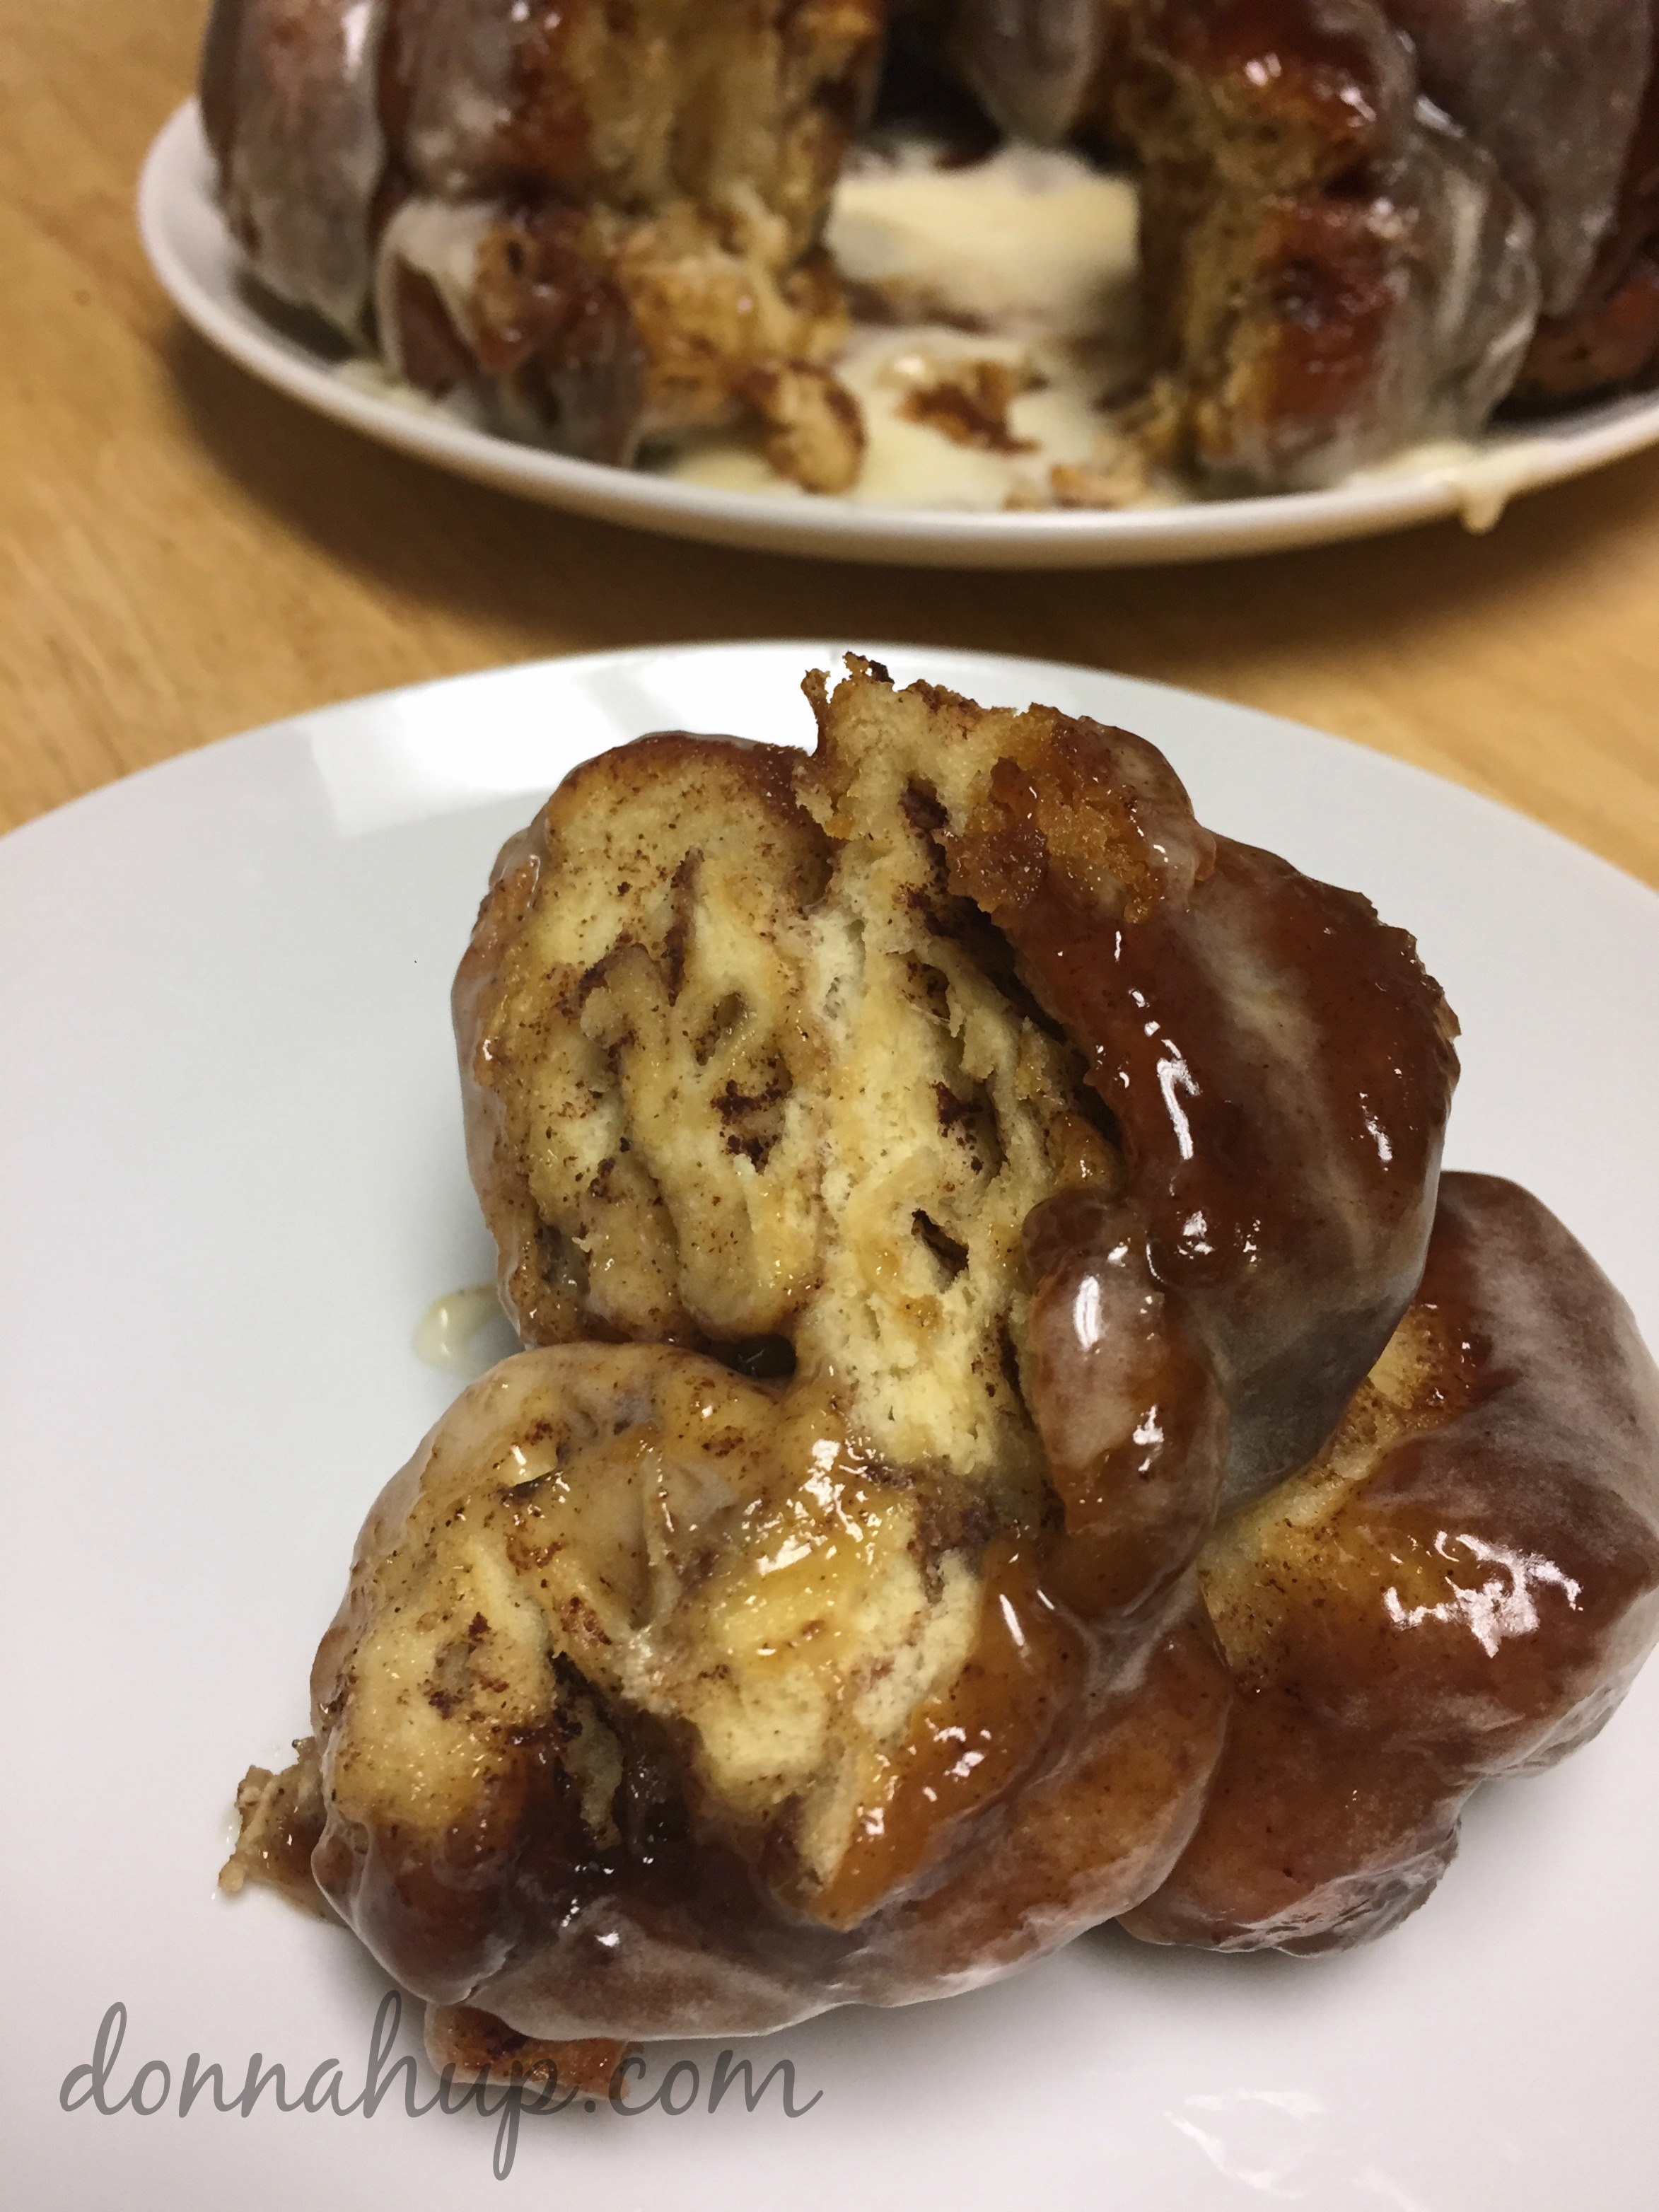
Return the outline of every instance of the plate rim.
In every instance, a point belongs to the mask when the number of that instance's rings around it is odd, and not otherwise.
[[[668,655],[705,657],[760,653],[801,656],[803,666],[828,658],[834,675],[844,653],[854,652],[877,661],[935,656],[1124,685],[1213,713],[1316,739],[1409,787],[1426,785],[1573,860],[1601,872],[1614,884],[1659,904],[1659,887],[1504,799],[1419,764],[1297,717],[1195,688],[1085,662],[927,641],[758,635],[744,638],[669,640],[509,659],[328,700],[225,733],[123,773],[0,833],[0,886],[9,861],[44,835],[69,835],[88,815],[122,805],[130,787],[194,772],[205,756],[220,761],[241,749],[414,696],[568,674],[578,678]]]
[[[470,427],[399,407],[351,386],[279,334],[261,330],[252,307],[235,313],[198,281],[174,234],[174,221],[188,199],[224,231],[219,210],[197,195],[190,174],[207,154],[198,102],[192,95],[175,108],[149,145],[138,180],[136,211],[140,238],[155,277],[185,320],[210,344],[262,382],[321,415],[403,454],[544,505],[679,538],[824,558],[947,568],[1053,568],[1165,565],[1257,554],[1385,534],[1458,513],[1464,502],[1452,465],[1344,489],[1267,495],[1130,511],[975,512],[789,501],[698,485],[541,451]],[[1659,442],[1659,396],[1603,403],[1621,411],[1562,435],[1558,428],[1519,434],[1538,446],[1541,465],[1506,488],[1504,501],[1592,471]]]

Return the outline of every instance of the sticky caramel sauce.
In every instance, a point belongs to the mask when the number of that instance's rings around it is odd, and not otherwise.
[[[1231,1948],[1325,1948],[1381,1933],[1423,1899],[1452,1857],[1462,1804],[1482,1779],[1545,1764],[1595,1731],[1659,1629],[1659,1378],[1613,1292],[1566,1231],[1527,1193],[1495,1177],[1447,1176],[1421,1288],[1388,1360],[1354,1401],[1325,1462],[1223,1526],[1204,1556],[1201,1578],[1237,1690],[1226,1747],[1195,1834],[1164,1887],[1130,1917],[1135,1934]]]
[[[852,1842],[812,1909],[815,1917],[835,1927],[852,1927],[884,1899],[903,1890],[942,1850],[952,1828],[1010,1792],[1036,1762],[1085,1680],[1087,1655],[1084,1638],[1042,1589],[1033,1546],[996,1538],[986,1557],[980,1632],[972,1655],[945,1692],[926,1702],[901,1744],[883,1759],[881,1778],[861,1807]]]
[[[1195,850],[1184,792],[1146,787],[1139,739],[1058,716],[1044,756],[998,765],[988,798],[951,850],[952,884],[983,904],[1012,944],[1030,988],[1091,1057],[1090,1082],[1117,1118],[1153,1277],[1176,1294],[1224,1385],[1233,1419],[1231,1484],[1260,1491],[1318,1449],[1406,1307],[1424,1262],[1442,1137],[1456,1072],[1454,1022],[1405,933],[1382,926],[1363,897],[1310,879],[1273,856],[1221,839]]]

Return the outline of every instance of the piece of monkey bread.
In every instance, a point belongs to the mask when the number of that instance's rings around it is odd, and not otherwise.
[[[766,2030],[841,2002],[907,2002],[969,1986],[1115,1916],[1152,1939],[1315,1948],[1377,1932],[1432,1887],[1475,1784],[1567,1747],[1604,1718],[1654,1637],[1659,1582],[1659,1422],[1652,1370],[1617,1298],[1559,1224],[1510,1184],[1437,1176],[1455,1027],[1409,941],[1361,900],[1200,828],[1170,765],[1143,740],[1045,708],[998,713],[854,659],[838,689],[812,678],[817,753],[666,733],[586,763],[501,855],[454,989],[471,1161],[525,1351],[467,1389],[375,1505],[312,1679],[314,1738],[293,1775],[250,1789],[240,1870],[269,1874],[282,1841],[385,1966],[442,2012],[501,2023],[495,2047]]]

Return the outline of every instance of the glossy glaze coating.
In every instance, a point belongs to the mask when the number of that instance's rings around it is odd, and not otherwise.
[[[943,41],[991,118],[1011,136],[1048,145],[1068,137],[1080,117],[1114,35],[1113,13],[1098,0],[960,0]]]
[[[472,1161],[520,1324],[556,1347],[508,1364],[463,1398],[373,1518],[314,1687],[331,1817],[315,1867],[337,1908],[410,1986],[554,2038],[757,2028],[841,2001],[906,2002],[998,1972],[1134,1900],[1186,1841],[1217,1748],[1223,1677],[1191,1577],[1224,1494],[1273,1479],[1322,1440],[1415,1283],[1455,1064],[1439,993],[1366,905],[1204,830],[1167,763],[1139,738],[1042,711],[1001,714],[855,661],[839,690],[811,684],[822,732],[816,757],[667,733],[589,763],[503,854],[455,990]],[[1000,1427],[976,1425],[951,1389],[979,1394],[1000,1331]],[[771,1382],[742,1380],[761,1330],[784,1350]],[[998,1243],[1006,1190],[1021,1192],[1012,1255]],[[864,1188],[896,1188],[895,1211],[872,1215]],[[858,1316],[874,1299],[886,1319],[871,1346]],[[886,1364],[915,1327],[916,1364]]]
[[[1123,68],[1125,47],[1143,39],[1214,82],[1218,106],[1234,96],[1226,81],[1247,70],[1287,89],[1286,115],[1316,112],[1335,167],[1382,157],[1411,122],[1413,93],[1419,90],[1494,161],[1498,173],[1533,215],[1544,314],[1559,319],[1585,300],[1596,264],[1630,254],[1627,232],[1655,191],[1650,161],[1641,158],[1642,113],[1655,100],[1655,26],[1651,0],[1229,0],[1200,7],[1173,0],[960,0],[951,37],[981,95],[1005,128],[1043,141],[1065,137],[1112,88],[1101,64]]]
[[[904,2002],[982,1981],[1121,1909],[1162,1875],[1189,1834],[1219,1741],[1226,1684],[1188,1581],[1134,1628],[1063,1605],[1047,1585],[1066,1571],[1064,1532],[995,1530],[943,1488],[860,1462],[833,1420],[672,1347],[570,1346],[519,1356],[471,1387],[386,1493],[364,1531],[349,1595],[313,1671],[313,1709],[328,1818],[312,1863],[321,1890],[391,1972],[434,2002],[478,2005],[521,2033],[556,2039],[758,2031],[841,2002]],[[933,1686],[874,1722],[859,1686],[872,1665],[902,1674],[921,1637]],[[899,1632],[881,1643],[879,1588],[910,1574],[922,1565]],[[834,1751],[802,1756],[795,1731],[827,1724]],[[965,1640],[951,1646],[951,1592],[966,1598]],[[812,1840],[827,1824],[839,1839],[827,1855]]]
[[[264,283],[292,307],[314,311],[353,340],[362,338],[372,277],[371,210],[385,170],[388,151],[380,115],[379,85],[387,0],[215,0],[204,41],[199,91],[204,126],[219,167],[221,193],[229,227]]]
[[[1659,368],[1659,6],[1650,4],[1646,13],[1654,60],[1629,143],[1612,223],[1601,233],[1582,296],[1562,313],[1546,316],[1538,327],[1516,392],[1518,404],[1543,410],[1577,394],[1651,381]]]
[[[503,1291],[529,1340],[552,1341],[592,1328],[693,1343],[781,1331],[799,1349],[825,1224],[806,1242],[787,1225],[811,1208],[814,1055],[849,1049],[843,1030],[790,1014],[836,991],[830,950],[792,954],[759,996],[768,1015],[724,1093],[688,1070],[685,1109],[726,1116],[726,1097],[788,1085],[781,1148],[726,1197],[716,1278],[696,1256],[715,1218],[690,1192],[708,1174],[661,1137],[621,1154],[623,1103],[590,1110],[619,1079],[592,1055],[601,1034],[638,1039],[645,1013],[578,1015],[614,933],[664,942],[658,991],[678,1007],[684,895],[666,883],[698,844],[700,879],[716,882],[713,822],[737,888],[702,927],[707,1013],[755,999],[759,971],[730,948],[753,927],[775,948],[793,943],[827,851],[849,884],[867,867],[900,871],[884,921],[906,978],[940,961],[989,1022],[1012,1020],[1027,1053],[1053,1050],[1006,988],[1030,989],[1074,1049],[1124,1164],[1129,1261],[1176,1310],[1155,1326],[1213,1377],[1227,1408],[1226,1495],[1233,1500],[1268,1486],[1319,1448],[1406,1306],[1421,1267],[1455,1066],[1451,1017],[1404,934],[1382,925],[1366,902],[1203,830],[1168,763],[1140,739],[1048,712],[994,715],[925,684],[895,695],[882,672],[860,663],[835,695],[817,691],[821,746],[808,770],[785,755],[660,737],[579,774],[501,860],[455,992],[472,1172],[501,1252]],[[609,901],[615,885],[571,875],[615,787],[624,807],[646,811],[651,776],[681,779],[659,849],[660,895],[563,944],[570,899]],[[1040,1139],[1050,1164],[1020,1182],[1022,1214],[1060,1184],[1105,1172],[1068,1159],[1078,1140],[1048,1118]],[[867,1304],[909,1216],[904,1206],[873,1223],[856,1265]],[[915,1205],[975,1244],[957,1175],[944,1163]],[[859,1050],[915,1055],[945,1042],[912,1018],[870,1029]],[[988,1134],[1007,1159],[1022,1084],[1010,1074]],[[631,901],[641,898],[641,831],[615,846]],[[765,1196],[764,1245],[730,1246],[729,1229]],[[921,1323],[926,1281],[913,1270],[908,1317],[887,1314],[890,1334]],[[948,1125],[971,1132],[982,1109],[951,1091]],[[742,887],[775,878],[783,895],[773,910]],[[665,1216],[645,1162],[677,1181]],[[1103,1309],[1124,1310],[1115,1277],[1095,1285]],[[790,1175],[801,1195],[780,1214],[770,1201]],[[1062,1120],[1087,1135],[1087,1094]],[[984,1255],[1007,1279],[1007,1235]],[[1040,1090],[1073,1080],[1056,1061]],[[622,1099],[641,1095],[623,1060]],[[735,1297],[753,1272],[765,1296]],[[868,862],[890,833],[901,851]]]
[[[1200,1578],[1236,1687],[1226,1748],[1197,1832],[1168,1882],[1127,1923],[1147,1939],[1243,1948],[1326,1949],[1374,1936],[1421,1903],[1453,1856],[1462,1805],[1481,1781],[1549,1765],[1601,1728],[1659,1633],[1659,1377],[1621,1300],[1562,1225],[1528,1193],[1496,1177],[1448,1175],[1421,1287],[1394,1341],[1318,1463],[1219,1528],[1203,1557]]]
[[[1145,164],[1146,298],[1164,363],[1176,381],[1181,434],[1199,466],[1273,483],[1317,482],[1426,435],[1472,435],[1510,390],[1537,408],[1643,376],[1659,361],[1659,319],[1647,255],[1656,228],[1652,121],[1659,60],[1651,0],[1094,0],[1093,26],[1075,0],[961,0],[946,44],[1005,127],[1051,141],[1078,127],[1108,130]]]
[[[1455,1023],[1404,933],[1384,927],[1364,899],[1305,878],[1280,859],[1203,832],[1162,757],[1128,733],[1055,717],[1023,734],[952,846],[952,872],[1006,935],[1033,989],[1089,1055],[1091,1084],[1115,1115],[1130,1164],[1128,1194],[1152,1276],[1175,1298],[1210,1360],[1230,1410],[1229,1499],[1263,1488],[1317,1449],[1392,1329],[1416,1285],[1429,1232],[1442,1138],[1456,1074]]]
[[[1539,308],[1540,281],[1533,215],[1480,138],[1458,130],[1422,94],[1412,52],[1374,0],[1227,0],[1215,7],[1164,0],[1134,11],[1129,62],[1099,93],[1104,112],[1146,165],[1145,264],[1160,359],[1173,380],[1184,436],[1200,468],[1271,484],[1319,483],[1427,435],[1474,435],[1513,383]]]
[[[1652,0],[1385,0],[1389,18],[1410,40],[1417,58],[1421,90],[1492,155],[1501,175],[1534,216],[1544,314],[1559,317],[1583,299],[1599,251],[1615,219],[1626,159],[1655,61]]]
[[[472,1164],[520,1329],[563,1351],[511,1363],[463,1400],[366,1533],[352,1599],[319,1664],[317,1716],[332,1808],[319,1877],[378,1956],[432,1997],[483,2003],[523,2031],[560,2037],[764,2025],[853,1996],[893,2002],[998,1972],[1126,1904],[1185,1840],[1215,1748],[1220,1674],[1191,1582],[1226,1466],[1228,1408],[1184,1309],[1154,1273],[1116,1123],[1088,1093],[1089,1064],[1014,976],[1012,949],[951,879],[952,818],[965,827],[1005,745],[1053,718],[992,716],[923,687],[898,703],[883,673],[860,665],[831,701],[818,757],[667,732],[588,763],[501,855],[454,994]],[[1158,755],[1120,736],[1107,778],[1130,844],[1048,825],[1100,898],[1128,866],[1143,906],[1189,896],[1216,849]],[[521,1682],[474,1589],[499,1589],[501,1561],[545,1621],[563,1674]],[[599,1576],[635,1593],[618,1615],[580,1564],[603,1544],[565,1521],[609,1494],[653,1566]],[[465,1741],[495,1745],[488,1777],[424,1812],[465,1706]],[[427,1681],[442,1694],[415,1732],[386,1686]],[[607,1813],[580,1779],[592,1730],[604,1735]],[[518,1683],[512,1716],[477,1709],[477,1685]],[[407,1619],[440,1623],[441,1650],[408,1649]],[[784,1684],[792,1751],[781,1765],[769,1721]],[[874,753],[860,715],[908,720]],[[543,1497],[550,1449],[572,1496]],[[617,1436],[587,1470],[588,1432]]]
[[[845,333],[840,285],[818,243],[829,194],[851,136],[872,94],[883,18],[880,0],[809,0],[783,11],[757,0],[647,0],[624,9],[588,0],[529,7],[505,0],[216,0],[204,50],[200,90],[228,219],[260,279],[291,304],[319,313],[433,396],[459,395],[496,429],[607,462],[631,462],[641,439],[690,425],[758,418],[816,489],[857,463],[817,366]]]
[[[419,1692],[459,1729],[476,1795],[465,1823],[422,1804],[419,1768],[405,1768],[394,1823],[369,1815],[348,1769],[376,1573],[407,1536],[437,1460],[459,1440],[473,1458],[461,1518],[495,1510],[483,1464],[547,1447],[546,1419],[521,1419],[545,1384],[585,1386],[639,1416],[673,1354],[572,1351],[514,1361],[470,1393],[371,1517],[346,1607],[319,1654],[316,1684],[329,1826],[313,1863],[321,1887],[393,1972],[447,2003],[462,1983],[489,2012],[460,2042],[533,2061],[521,2039],[756,2028],[830,2003],[947,1994],[1051,1946],[1176,1863],[1125,1924],[1146,1940],[1313,1951],[1374,1938],[1420,1904],[1453,1856],[1461,1806],[1480,1781],[1547,1765],[1597,1731],[1659,1630],[1659,1379],[1619,1299],[1559,1223],[1513,1184],[1449,1176],[1420,1293],[1320,1462],[1216,1531],[1200,1573],[1226,1671],[1203,1614],[1178,1601],[1133,1680],[1112,1669],[1113,1637],[1044,1598],[1067,1575],[1064,1539],[999,1544],[983,1557],[984,1627],[952,1695],[923,1707],[875,1796],[893,1819],[876,1855],[854,1853],[811,1913],[792,1910],[775,1856],[723,1843],[660,1737],[638,1736],[624,1756],[609,1850],[597,1851],[572,1803],[568,1723],[485,1725],[456,1666]],[[287,1838],[319,1831],[314,1751],[285,1778],[251,1776],[237,1874],[293,1883]],[[951,1773],[950,1749],[983,1738],[993,1773],[960,1792],[939,1824],[956,1830],[927,1881],[906,1781],[934,1790]],[[475,1616],[468,1644],[488,1654],[494,1626]],[[507,1686],[479,1669],[485,1696]]]

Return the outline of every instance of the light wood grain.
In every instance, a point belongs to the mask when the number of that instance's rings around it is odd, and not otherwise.
[[[516,659],[636,642],[803,634],[863,635],[1050,655],[1189,685],[1294,716],[1486,790],[1659,884],[1659,453],[1522,501],[1486,539],[1447,524],[1370,544],[1193,569],[1057,576],[933,574],[811,563],[688,546],[562,516],[445,477],[319,422],[221,361],[182,328],[146,270],[131,220],[133,186],[145,146],[191,82],[202,0],[157,0],[125,10],[90,0],[0,0],[0,256],[5,303],[0,356],[0,827],[11,826],[123,774],[240,728],[363,691]]]

